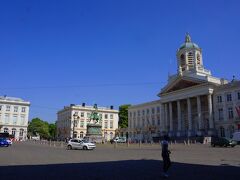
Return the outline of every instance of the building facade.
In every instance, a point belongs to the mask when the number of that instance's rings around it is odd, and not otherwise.
[[[4,96],[0,96],[0,132],[6,132],[15,137],[15,140],[26,140],[27,138],[27,131],[29,114],[29,110],[30,102],[25,101],[19,98],[10,97]]]
[[[240,86],[236,85],[234,87],[225,79],[212,76],[211,71],[204,68],[202,56],[202,49],[196,44],[191,41],[191,37],[187,34],[184,42],[177,51],[177,61],[178,71],[176,75],[169,76],[167,84],[161,90],[158,95],[160,99],[156,101],[133,106],[130,107],[128,116],[129,120],[128,124],[129,129],[128,129],[130,137],[134,139],[146,139],[144,133],[148,133],[147,139],[156,136],[160,136],[164,134],[174,137],[209,136],[219,134],[223,122],[216,120],[217,105],[216,98],[219,94],[228,94],[229,91],[234,92],[231,98],[232,98],[232,111],[234,111],[234,106],[239,105],[238,92],[240,90]],[[225,118],[225,123],[229,126],[235,123],[239,123],[239,119],[234,119],[238,113],[233,113],[233,118],[231,115],[231,120]],[[229,103],[223,107],[223,114],[227,114],[231,109],[227,109]],[[234,131],[239,127],[236,125],[231,129]]]
[[[58,111],[57,116],[57,135],[59,139],[63,140],[67,138],[82,138],[86,136],[87,130],[87,123],[88,125],[90,119],[90,115],[94,109],[93,106],[86,106],[84,102],[82,105],[78,105],[72,104],[69,106],[65,106],[62,110]],[[114,110],[112,105],[110,108],[104,107],[98,107],[98,112],[99,114],[102,118],[103,119],[96,124],[102,124],[102,133],[103,141],[104,139],[108,141],[114,137],[115,137],[116,130],[118,129],[118,110]]]

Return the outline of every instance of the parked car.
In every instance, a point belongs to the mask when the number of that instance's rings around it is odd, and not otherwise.
[[[215,147],[216,146],[225,147],[229,146],[233,147],[238,144],[237,143],[237,142],[231,139],[220,137],[212,137],[211,142],[211,146]]]
[[[126,143],[126,137],[117,137],[112,139],[111,138],[110,143],[118,142],[116,143]]]
[[[93,143],[91,143],[85,140],[77,139],[73,139],[69,140],[69,141],[67,145],[67,149],[69,150],[73,149],[77,149],[90,150],[90,149],[92,150],[96,148],[96,145]]]
[[[232,139],[238,143],[236,144],[240,144],[240,131],[236,132],[234,132],[233,135]]]
[[[10,138],[6,138],[6,140],[11,147],[12,144],[12,140]]]
[[[7,147],[9,146],[9,144],[6,138],[0,138],[0,146]]]

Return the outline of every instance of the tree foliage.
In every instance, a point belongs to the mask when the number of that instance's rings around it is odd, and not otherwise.
[[[45,139],[54,138],[56,134],[56,125],[54,124],[49,124],[48,122],[44,121],[39,118],[35,118],[29,123],[28,130],[29,135],[35,135],[33,136],[40,135],[41,138]]]
[[[118,123],[120,128],[127,128],[128,126],[128,108],[132,105],[128,104],[123,105],[119,106],[119,123]]]

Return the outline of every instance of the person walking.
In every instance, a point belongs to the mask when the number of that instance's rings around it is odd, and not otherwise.
[[[161,141],[162,152],[163,164],[163,175],[166,179],[169,175],[168,176],[167,172],[171,165],[170,155],[171,153],[168,148],[168,142],[169,138],[166,134],[165,136],[164,134],[163,141]]]

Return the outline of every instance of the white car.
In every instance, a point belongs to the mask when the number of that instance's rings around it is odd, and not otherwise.
[[[72,139],[68,142],[67,149],[71,150],[72,149],[77,149],[90,150],[90,149],[92,150],[96,148],[96,145],[93,143],[91,143],[85,140],[76,139]]]

